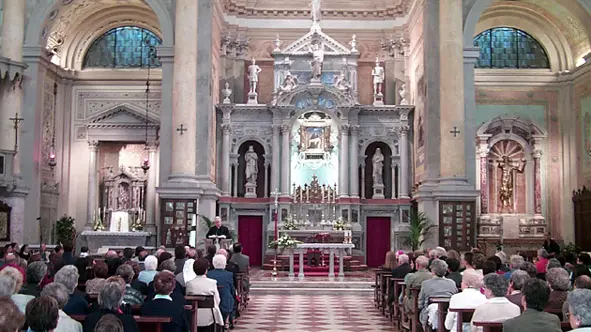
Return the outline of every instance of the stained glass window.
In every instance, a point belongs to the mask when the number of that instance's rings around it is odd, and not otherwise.
[[[160,38],[150,31],[142,28],[129,26],[115,28],[110,30],[94,41],[84,57],[83,68],[135,68],[148,67],[148,62],[152,68],[161,66],[156,56],[150,56],[155,47],[163,43]]]
[[[491,68],[500,69],[505,68],[512,69],[550,68],[548,57],[542,45],[535,39],[524,31],[512,28],[501,27],[487,30],[481,33],[474,38],[474,46],[480,47],[480,55],[475,68]]]

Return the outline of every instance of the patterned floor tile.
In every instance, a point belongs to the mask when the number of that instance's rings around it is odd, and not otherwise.
[[[263,295],[251,296],[250,302],[247,309],[243,312],[236,325],[235,331],[242,331],[257,332],[261,331],[278,332],[330,332],[334,331],[345,332],[368,332],[395,331],[393,324],[374,307],[373,300],[370,296],[358,295],[318,295],[310,294],[309,296],[303,295]]]

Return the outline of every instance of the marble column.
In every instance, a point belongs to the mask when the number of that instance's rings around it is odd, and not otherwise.
[[[441,137],[440,144],[440,178],[464,178],[466,174],[465,153],[464,146],[465,138],[464,127],[465,123],[464,104],[464,78],[463,74],[464,65],[462,1],[440,1],[439,6],[439,27],[440,75],[439,79],[440,95],[440,133]]]
[[[176,0],[174,60],[172,118],[172,152],[170,181],[179,182],[195,182],[196,164],[196,153],[187,153],[187,151],[197,151],[196,137],[197,115],[197,50],[198,2],[194,0]]]
[[[350,142],[350,171],[350,196],[355,198],[359,198],[359,179],[358,154],[359,146],[358,142],[359,126],[355,125],[350,128],[351,141]]]
[[[280,125],[273,125],[272,144],[271,148],[272,152],[271,165],[271,191],[277,191],[279,187],[280,177]]]
[[[365,199],[366,198],[365,185],[365,164],[362,164],[361,167],[361,199]]]
[[[290,196],[290,169],[291,171],[290,162],[290,149],[291,133],[291,129],[289,125],[284,125],[281,127],[282,135],[281,166],[282,171],[281,174],[281,191],[282,195],[286,196]]]
[[[238,180],[238,163],[236,162],[232,162],[232,167],[234,171],[234,175],[233,179],[232,184],[233,197],[237,197],[237,192],[238,184],[237,186]]]
[[[26,1],[18,0],[4,0],[3,12],[3,21],[1,33],[2,41],[0,51],[0,55],[15,62],[23,63],[23,49],[24,41],[25,21]],[[9,150],[11,151],[15,149],[16,135],[20,135],[20,130],[16,134],[14,128],[14,122],[9,118],[14,118],[17,112],[22,118],[23,90],[21,84],[22,77],[17,77],[12,86],[4,89],[0,106],[0,145],[0,149]],[[13,173],[16,177],[20,177],[21,173],[20,150],[18,147],[14,156],[12,165]]]
[[[399,198],[409,198],[409,181],[410,183],[409,174],[409,165],[410,157],[409,152],[408,131],[408,127],[402,127],[400,133],[400,164],[399,173],[400,179]]]
[[[230,156],[230,140],[231,126],[228,124],[223,124],[222,127],[223,134],[222,145],[222,166],[221,164],[222,172],[222,191],[225,196],[230,196],[231,191],[230,180],[231,175]]]
[[[400,173],[399,176],[398,182],[397,184],[396,173],[396,169],[398,166],[397,161],[396,161],[394,156],[392,156],[391,159],[391,187],[391,197],[392,199],[397,198],[396,193],[396,186],[398,183],[398,190],[400,190]]]
[[[153,142],[148,142],[147,146],[149,155],[148,157],[151,165],[150,169],[148,171],[147,180],[147,184],[145,200],[145,208],[146,218],[145,223],[146,231],[151,233],[155,235],[156,229],[156,213],[155,215],[156,207],[156,188],[158,181],[158,171],[156,165],[158,146],[158,141],[151,141]]]
[[[488,163],[487,159],[488,155],[488,143],[486,139],[480,141],[479,148],[479,161],[480,183],[480,200],[481,214],[488,214],[488,188]]]
[[[536,149],[532,152],[532,156],[534,161],[534,214],[538,216],[542,214],[541,201],[541,159],[542,153],[541,149]]]
[[[349,192],[348,180],[349,174],[349,168],[350,166],[348,153],[349,149],[349,125],[341,125],[340,130],[340,148],[339,152],[340,154],[340,174],[339,176],[340,180],[340,184],[338,190],[340,197],[347,197]]]
[[[266,153],[265,155],[264,170],[265,170],[264,189],[264,197],[269,197],[269,185],[271,176],[269,170],[269,166],[272,162],[272,160],[270,160],[270,155],[269,157]]]
[[[88,177],[87,200],[87,219],[85,225],[85,230],[91,230],[94,220],[92,219],[93,215],[97,208],[97,195],[98,191],[97,182],[97,158],[99,146],[99,141],[89,141],[89,156]]]

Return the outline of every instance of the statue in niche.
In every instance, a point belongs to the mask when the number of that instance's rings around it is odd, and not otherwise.
[[[384,156],[381,152],[381,148],[377,148],[372,158],[373,170],[373,181],[374,185],[383,185],[383,172],[384,160]]]
[[[122,183],[119,185],[118,192],[117,203],[117,207],[119,211],[124,210],[126,210],[130,208],[130,198],[128,189],[129,189],[127,184]]]
[[[501,183],[499,191],[499,198],[501,205],[501,210],[505,209],[512,213],[513,210],[513,199],[514,177],[514,171],[519,172],[523,172],[525,165],[525,160],[516,161],[512,159],[505,155],[501,159],[497,161],[498,166],[501,170]]]
[[[258,156],[254,150],[252,144],[244,155],[246,167],[245,168],[245,172],[247,183],[252,184],[256,184],[258,173]]]
[[[324,59],[324,46],[321,42],[317,42],[309,46],[309,51],[312,55],[313,59],[311,62],[312,72],[312,79],[318,81],[321,79]]]
[[[382,95],[381,91],[385,76],[385,72],[383,67],[382,67],[380,63],[379,58],[376,57],[376,61],[375,66],[372,71],[373,81],[374,95]]]
[[[252,64],[248,67],[248,71],[249,75],[248,76],[250,84],[250,89],[249,94],[255,94],[257,86],[259,73],[263,70],[257,65],[256,66],[256,61],[254,57],[252,60]]]
[[[355,33],[352,35],[352,39],[349,43],[350,47],[351,47],[350,51],[353,52],[358,52],[357,47],[358,42],[357,42]]]
[[[280,92],[279,93],[281,94],[287,92],[289,92],[296,88],[298,84],[298,79],[289,72],[287,72],[286,76],[282,84],[279,88]]]
[[[333,87],[337,88],[337,89],[342,91],[347,92],[351,89],[351,85],[350,85],[344,72],[341,72],[340,74],[336,76],[334,80]]]
[[[311,12],[312,20],[314,25],[318,25],[321,19],[321,0],[312,0],[311,5]]]
[[[408,102],[406,98],[407,94],[406,85],[405,83],[402,83],[400,90],[399,88],[400,101],[399,105],[408,105]]]
[[[230,84],[227,82],[225,83],[225,87],[222,91],[223,97],[224,95],[223,103],[226,104],[230,104],[231,102],[230,97],[232,93],[232,89],[230,89]]]

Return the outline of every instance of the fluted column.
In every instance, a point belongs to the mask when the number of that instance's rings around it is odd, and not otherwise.
[[[349,125],[341,125],[340,130],[340,173],[339,177],[340,177],[339,195],[342,197],[347,197],[349,192],[348,179],[349,181],[349,158],[348,154],[349,150]]]
[[[13,61],[18,62],[23,62],[23,49],[24,41],[25,21],[26,1],[18,0],[4,0],[3,17],[3,21],[1,35],[2,39],[0,55]],[[18,77],[11,87],[4,89],[0,106],[0,149],[11,151],[15,149],[16,138],[14,127],[14,122],[9,118],[14,118],[17,113],[22,117],[23,90],[21,84],[22,77]],[[21,174],[21,160],[18,148],[13,160],[13,174],[19,178]],[[46,150],[41,153],[48,153]],[[17,131],[16,135],[21,135]]]
[[[85,230],[89,230],[92,229],[92,224],[95,220],[92,220],[93,214],[96,210],[97,206],[97,194],[98,190],[97,185],[97,157],[99,145],[99,141],[89,141],[89,156],[88,179],[87,204],[87,218],[85,226]]]
[[[541,200],[541,164],[542,149],[534,149],[532,155],[534,162],[534,215],[542,215]]]
[[[480,198],[481,214],[488,214],[488,164],[487,160],[488,154],[488,138],[483,138],[485,139],[480,139],[478,152],[479,152],[480,191]]]
[[[228,124],[223,124],[222,127],[223,134],[222,145],[222,190],[224,195],[229,196],[231,192],[230,181],[231,168],[230,163],[230,140],[231,126]]]
[[[290,196],[290,149],[291,131],[289,125],[284,125],[281,127],[282,135],[282,139],[281,162],[281,191],[284,196]]]
[[[173,89],[172,122],[173,129],[171,171],[170,180],[182,182],[195,181],[196,167],[196,156],[197,146],[196,142],[197,110],[197,65],[198,1],[192,0],[176,0],[174,60]]]
[[[408,127],[402,126],[400,133],[400,170],[399,174],[401,179],[400,178],[399,198],[409,198],[409,162],[410,158],[408,150],[409,143],[408,142]]]
[[[272,152],[271,165],[271,191],[275,191],[279,187],[280,177],[280,131],[281,127],[278,125],[273,125],[272,144],[271,148]]]
[[[358,142],[359,126],[354,124],[350,129],[351,140],[350,145],[350,181],[350,196],[355,198],[359,197],[359,177],[358,156],[359,146]]]
[[[147,181],[146,196],[145,200],[146,226],[146,231],[153,233],[157,232],[156,231],[156,216],[155,212],[156,206],[156,191],[158,172],[157,167],[155,167],[157,158],[157,153],[159,142],[153,141],[155,142],[148,142],[147,146],[149,155],[149,159],[151,166],[148,172]]]
[[[365,199],[366,198],[365,185],[365,164],[362,164],[361,167],[361,199]]]

